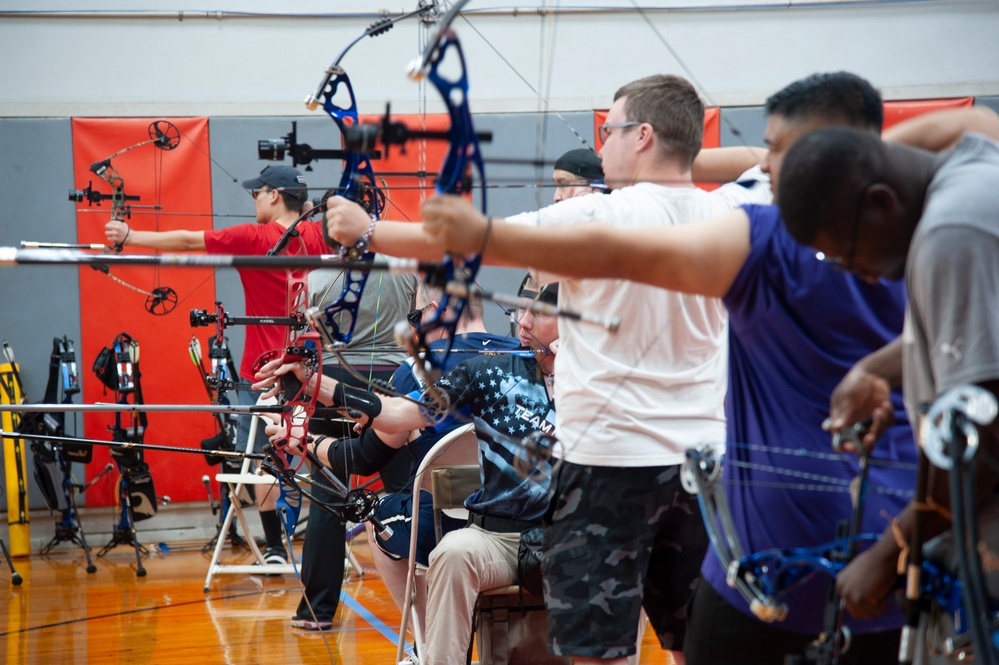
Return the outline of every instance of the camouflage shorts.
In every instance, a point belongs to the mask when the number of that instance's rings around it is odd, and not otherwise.
[[[543,565],[546,604],[549,614],[549,640],[554,654],[613,659],[635,653],[640,609],[643,605],[664,649],[681,651],[685,629],[685,607],[709,544],[695,498],[682,489],[679,477],[680,466],[626,468],[583,466],[564,462],[553,484],[553,496],[545,522]]]

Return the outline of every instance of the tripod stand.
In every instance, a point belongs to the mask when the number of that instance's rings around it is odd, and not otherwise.
[[[13,566],[12,561],[5,543],[1,537],[0,539],[0,549],[2,549],[7,564],[11,571],[11,578],[12,584],[16,586],[22,584],[23,579]]]
[[[89,547],[84,534],[75,499],[77,493],[81,494],[103,477],[114,468],[110,463],[95,477],[88,483],[83,485],[72,482],[70,463],[62,456],[60,449],[55,449],[55,455],[63,475],[62,488],[62,494],[65,501],[65,506],[62,510],[62,520],[55,525],[55,536],[39,552],[43,555],[48,554],[55,546],[62,542],[69,542],[77,545],[83,549],[87,560],[86,573],[96,573],[96,567],[91,559]]]
[[[134,549],[137,563],[136,577],[146,577],[146,570],[142,563],[142,556],[150,554],[148,549],[139,543],[134,525],[135,519],[132,505],[133,487],[133,481],[130,476],[141,474],[141,470],[135,469],[116,457],[120,475],[118,486],[119,513],[117,522],[113,527],[111,540],[98,552],[97,557],[103,557],[115,547],[119,545],[131,545]],[[144,473],[148,478],[148,470]],[[139,496],[146,496],[140,492]],[[148,481],[151,485],[151,476]]]
[[[76,494],[83,492],[112,469],[111,464],[88,484],[82,485],[73,482],[72,461],[89,462],[92,454],[91,449],[66,448],[61,444],[41,440],[31,445],[35,456],[35,474],[47,505],[53,511],[60,511],[63,519],[56,523],[54,538],[40,550],[40,554],[45,555],[61,542],[69,542],[77,545],[83,549],[87,562],[86,572],[91,574],[96,572],[84,534],[75,499]],[[66,337],[54,338],[45,402],[57,402],[61,388],[64,402],[70,402],[72,395],[80,391],[73,341]],[[62,435],[66,426],[61,416],[51,416],[47,414],[41,418],[40,424],[49,434]],[[61,482],[57,489],[55,479],[61,475]]]
[[[118,545],[129,545],[134,548],[137,564],[136,575],[143,578],[146,574],[141,558],[150,552],[138,542],[134,525],[136,521],[153,517],[157,510],[157,497],[148,464],[144,463],[142,450],[129,448],[128,444],[142,443],[147,422],[145,413],[134,411],[127,415],[131,422],[123,426],[124,413],[115,413],[115,424],[111,426],[113,442],[122,443],[122,447],[112,447],[111,455],[120,472],[117,489],[119,511],[117,521],[113,527],[111,541],[96,555],[101,558]],[[124,331],[115,338],[112,350],[106,347],[99,355],[94,369],[102,383],[113,389],[118,403],[129,404],[128,396],[133,395],[136,406],[143,403],[139,365],[139,344]],[[162,501],[167,504],[170,500],[165,496]]]

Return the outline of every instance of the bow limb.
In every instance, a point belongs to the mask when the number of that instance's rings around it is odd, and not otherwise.
[[[682,474],[684,488],[697,496],[712,547],[727,572],[726,579],[728,585],[739,592],[757,618],[768,623],[784,621],[790,608],[778,597],[813,573],[821,572],[833,578],[844,567],[859,545],[877,540],[881,535],[855,533],[816,546],[801,548],[772,549],[747,555],[736,530],[721,479],[722,456],[712,446],[704,446],[688,451]],[[851,529],[859,528],[859,521],[854,520]]]
[[[788,606],[763,589],[758,579],[740,570],[741,563],[745,558],[745,553],[734,526],[725,491],[720,481],[722,459],[717,450],[709,446],[687,450],[687,460],[683,467],[682,475],[684,488],[698,497],[698,502],[712,547],[727,572],[726,580],[729,586],[736,589],[746,601],[754,615],[765,622],[784,621],[788,611]]]
[[[306,312],[307,319],[321,337],[324,349],[344,348],[351,342],[357,319],[361,299],[368,277],[368,272],[348,269],[343,274],[343,287],[339,296],[329,305],[321,309],[317,307],[309,308]],[[369,155],[351,150],[345,150],[342,176],[335,194],[361,204],[372,218],[372,224],[381,217],[385,197],[378,187]],[[335,123],[343,136],[348,128],[358,124],[358,115],[355,96],[350,79],[342,68],[335,64],[329,68],[321,90],[323,109]],[[353,249],[338,245],[329,237],[323,223],[323,232],[329,245],[338,247],[341,256],[373,263],[375,254],[367,251],[367,242],[363,238]],[[341,107],[334,101],[341,86],[346,93],[348,102],[347,107]]]
[[[395,23],[417,15],[426,20],[432,20],[428,18],[437,12],[436,3],[431,0],[420,0],[416,10],[393,17],[385,16],[371,24],[365,31],[346,45],[327,69],[323,78],[315,91],[306,98],[305,103],[309,110],[315,110],[323,101],[325,92],[329,83],[340,63],[349,51],[358,43],[366,37],[375,37],[385,33],[393,27]]]
[[[437,194],[468,194],[472,192],[472,177],[477,176],[481,210],[486,212],[486,182],[478,135],[474,130],[468,99],[469,88],[466,63],[459,41],[449,26],[468,0],[456,2],[440,22],[439,27],[420,60],[410,68],[410,77],[418,81],[425,77],[437,90],[448,110],[450,125],[448,133],[449,148],[437,179]],[[429,388],[439,377],[450,353],[457,327],[467,302],[467,297],[459,297],[445,290],[438,307],[426,321],[421,321],[414,332],[412,347],[420,351],[414,358],[416,371]],[[435,276],[441,289],[450,281],[468,286],[474,283],[481,264],[481,256],[477,254],[462,258],[447,254],[440,272]],[[446,345],[439,357],[428,352],[429,334],[441,332]],[[446,60],[458,70],[451,79],[442,71],[441,66]],[[441,402],[431,389],[426,396],[438,404],[439,410],[446,410],[449,406]]]

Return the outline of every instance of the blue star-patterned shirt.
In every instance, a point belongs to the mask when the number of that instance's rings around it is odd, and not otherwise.
[[[482,487],[465,501],[465,507],[472,512],[502,518],[539,522],[547,507],[551,472],[550,462],[539,462],[525,478],[514,466],[515,455],[523,455],[521,440],[535,431],[554,433],[555,417],[554,404],[549,398],[537,360],[505,354],[501,356],[480,356],[461,363],[438,381],[437,386],[448,393],[453,407],[468,411],[472,416],[479,447]]]

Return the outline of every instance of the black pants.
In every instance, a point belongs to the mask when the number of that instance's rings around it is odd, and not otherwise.
[[[305,595],[299,604],[296,614],[298,618],[311,619],[310,602],[317,621],[332,621],[337,609],[344,576],[344,559],[346,555],[346,529],[343,523],[318,505],[311,505],[303,547],[301,572]],[[409,475],[412,457],[406,448],[402,448],[380,473],[384,484],[391,491],[404,484]],[[324,422],[316,418],[310,424],[310,432],[337,437],[348,437],[353,434],[351,426],[340,422]],[[325,367],[323,372],[349,385],[359,385],[356,380],[338,367]],[[311,491],[320,500],[335,503],[339,497],[313,487]],[[374,372],[372,377],[388,380],[393,372]],[[313,470],[312,475],[317,482],[328,485],[318,470]],[[339,478],[346,485],[346,478]]]
[[[686,637],[684,645],[684,654],[687,665],[784,665],[796,662],[793,657],[803,655],[809,643],[818,637],[780,630],[777,624],[767,624],[738,610],[716,592],[702,577],[688,607]],[[839,662],[843,665],[884,665],[897,662],[900,630],[854,635],[849,651],[842,655]]]

